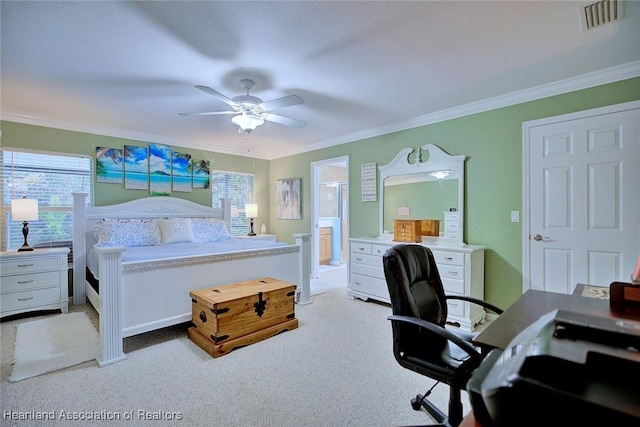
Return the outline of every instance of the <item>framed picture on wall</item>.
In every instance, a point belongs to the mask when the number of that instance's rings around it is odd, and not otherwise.
[[[276,219],[301,219],[301,178],[291,178],[287,179],[276,180]]]
[[[106,183],[123,184],[123,156],[122,149],[116,148],[96,147],[96,181],[99,183]]]

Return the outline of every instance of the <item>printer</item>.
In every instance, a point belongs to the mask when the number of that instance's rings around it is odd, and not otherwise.
[[[475,418],[485,427],[520,426],[562,426],[585,425],[619,426],[640,425],[640,322],[629,320],[599,317],[561,310],[556,310],[543,316],[515,337],[504,350],[495,349],[490,352],[473,374],[467,385],[467,389]]]

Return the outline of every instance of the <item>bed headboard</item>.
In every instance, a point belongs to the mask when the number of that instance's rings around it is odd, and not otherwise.
[[[150,219],[188,217],[205,217],[223,219],[230,231],[231,217],[231,206],[230,199],[222,199],[222,208],[214,208],[200,205],[190,201],[173,197],[157,196],[138,199],[118,204],[103,206],[86,206],[87,193],[72,193],[74,199],[73,212],[73,243],[74,287],[74,304],[85,304],[84,288],[86,260],[86,252],[95,242],[93,231],[93,225],[103,219]]]

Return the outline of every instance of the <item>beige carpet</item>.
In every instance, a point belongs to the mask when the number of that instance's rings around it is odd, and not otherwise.
[[[125,339],[124,349],[128,359],[101,369],[92,361],[17,383],[8,383],[9,368],[4,364],[10,357],[4,347],[18,321],[2,323],[2,380],[0,384],[1,410],[16,413],[55,411],[55,420],[46,425],[163,426],[275,426],[279,427],[332,426],[393,426],[426,424],[431,421],[425,413],[411,410],[410,400],[415,394],[424,392],[434,381],[400,367],[393,357],[391,328],[387,317],[392,312],[387,305],[348,299],[345,286],[336,284],[312,298],[313,304],[295,307],[300,327],[214,359],[187,338],[184,324]],[[446,411],[448,395],[448,387],[438,384],[430,398]],[[100,420],[68,422],[59,416],[71,413]],[[40,422],[19,421],[9,425],[45,425]],[[92,311],[91,306],[73,306],[72,310]],[[465,412],[471,410],[464,393]]]
[[[76,312],[23,323],[17,325],[13,366],[9,382],[15,382],[79,364],[95,359],[99,348],[98,332],[85,312]]]

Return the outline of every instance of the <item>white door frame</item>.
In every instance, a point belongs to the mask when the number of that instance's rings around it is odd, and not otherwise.
[[[311,229],[312,238],[311,239],[311,278],[318,278],[319,272],[319,193],[318,189],[319,185],[319,176],[318,171],[321,166],[338,163],[345,163],[346,167],[346,185],[349,186],[349,155],[342,156],[311,162],[311,210],[312,214]]]
[[[530,184],[531,176],[529,152],[530,148],[530,141],[529,139],[530,129],[534,127],[558,123],[600,115],[615,113],[640,108],[640,101],[632,101],[624,103],[556,116],[524,122],[523,123],[523,145],[522,149],[523,163],[523,186],[522,190],[523,196],[522,204],[523,212],[522,238],[523,268],[523,272],[522,293],[526,292],[531,286],[530,279],[531,275],[530,254],[530,225],[531,221],[530,214],[531,209],[530,200]]]

